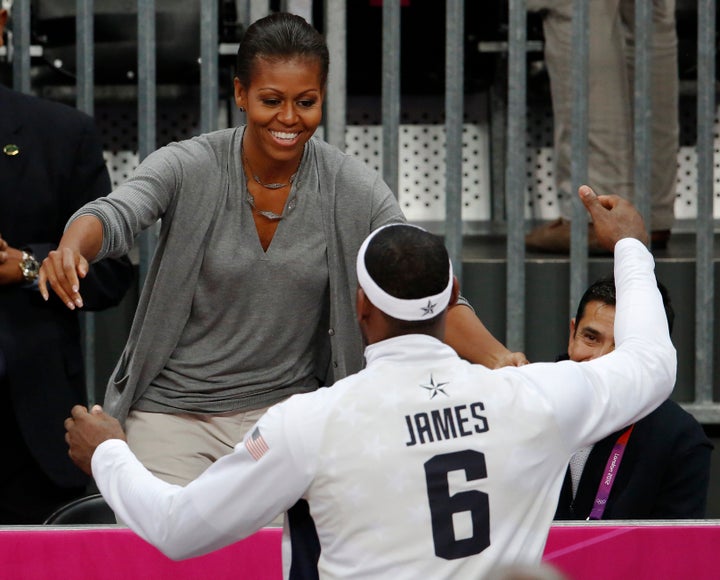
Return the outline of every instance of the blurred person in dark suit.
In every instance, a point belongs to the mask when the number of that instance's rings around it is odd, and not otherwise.
[[[111,191],[111,182],[103,159],[101,140],[92,118],[70,107],[16,92],[0,84],[0,432],[4,455],[0,475],[0,524],[40,524],[59,505],[85,494],[89,479],[68,459],[64,437],[63,421],[71,405],[87,401],[78,309],[69,310],[58,298],[45,302],[40,295],[36,280],[40,263],[55,246],[70,215],[85,203]],[[91,266],[83,283],[84,310],[96,310],[113,306],[121,300],[132,280],[132,265],[126,257],[118,260],[108,259]],[[9,15],[7,8],[0,8],[0,46]]]

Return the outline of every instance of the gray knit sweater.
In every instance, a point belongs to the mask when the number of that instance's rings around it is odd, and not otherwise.
[[[240,203],[232,176],[243,173],[235,167],[240,160],[240,144],[243,127],[214,132],[163,147],[146,158],[131,178],[112,193],[81,208],[71,219],[88,214],[97,216],[103,224],[103,245],[96,259],[122,255],[131,249],[135,238],[142,230],[162,219],[157,248],[149,269],[126,346],[108,384],[104,404],[106,411],[123,421],[129,411],[164,367],[180,338],[188,318],[208,237],[219,211],[232,211],[233,204]],[[317,375],[327,385],[363,367],[362,342],[355,318],[354,302],[356,285],[355,260],[360,244],[369,233],[383,224],[405,220],[396,199],[377,173],[352,156],[343,153],[319,139],[313,138],[307,144],[303,162],[316,172],[329,271],[329,330],[326,336],[317,336],[320,343]]]

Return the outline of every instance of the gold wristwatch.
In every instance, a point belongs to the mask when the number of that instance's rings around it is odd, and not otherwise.
[[[32,255],[24,251],[22,253],[22,258],[19,265],[24,281],[28,283],[31,283],[35,281],[39,274],[40,265],[33,255]]]

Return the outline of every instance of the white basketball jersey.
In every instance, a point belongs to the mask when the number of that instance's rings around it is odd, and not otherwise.
[[[317,571],[325,578],[480,578],[499,565],[540,561],[568,461],[573,452],[646,415],[669,395],[675,376],[675,357],[653,271],[653,259],[641,243],[624,239],[616,249],[616,351],[594,361],[536,364],[492,370],[462,361],[450,347],[427,335],[400,336],[372,345],[366,350],[367,369],[328,388],[293,398],[269,410],[232,454],[218,461],[185,489],[163,483],[146,473],[121,441],[105,442],[93,456],[93,467],[100,488],[122,520],[167,553],[181,558],[201,554],[250,534],[302,498],[308,502],[322,548]],[[287,575],[290,569],[290,551],[285,549]]]

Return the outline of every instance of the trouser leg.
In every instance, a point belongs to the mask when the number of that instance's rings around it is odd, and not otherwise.
[[[235,445],[240,441],[267,409],[252,410],[254,411],[213,415],[173,414],[131,411],[126,421],[127,444],[143,465],[157,477],[172,484],[185,485],[197,477],[219,458],[232,452]]]
[[[232,453],[234,448],[267,410],[264,408],[245,412],[239,412],[211,415],[172,414],[131,411],[126,421],[126,434],[129,447],[145,467],[157,477],[167,482],[184,486],[200,475],[213,463],[225,455]],[[284,513],[280,515],[267,525],[282,526]]]
[[[679,130],[678,105],[679,83],[675,10],[676,4],[675,0],[653,0],[653,27],[650,47],[651,59],[650,78],[651,118],[651,145],[652,155],[650,193],[651,199],[651,221],[649,225],[652,230],[668,230],[672,227],[674,219],[674,207],[677,185],[677,157],[679,146]],[[625,29],[627,51],[626,62],[630,79],[634,78],[634,0],[623,0],[621,7],[621,20]]]
[[[589,4],[590,34],[589,38],[588,117],[589,146],[588,155],[588,183],[600,194],[616,194],[632,199],[633,184],[631,87],[626,64],[626,40],[620,17],[620,0],[592,0]],[[571,218],[571,200],[574,195],[571,185],[571,141],[573,90],[571,70],[572,66],[572,30],[573,0],[558,0],[548,3],[548,10],[544,19],[545,54],[551,85],[554,120],[555,169],[561,215],[566,218]]]

